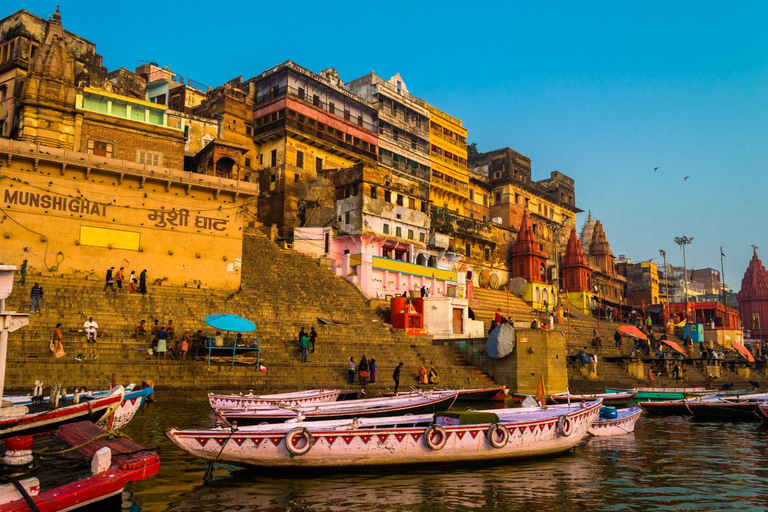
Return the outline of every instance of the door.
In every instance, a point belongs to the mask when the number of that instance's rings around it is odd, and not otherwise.
[[[463,328],[463,309],[459,308],[453,308],[453,319],[452,323],[453,329],[453,334],[463,334],[464,329]]]

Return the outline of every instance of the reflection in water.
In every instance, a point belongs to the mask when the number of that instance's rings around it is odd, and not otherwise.
[[[217,465],[213,482],[203,483],[206,464],[174,448],[161,432],[167,426],[202,427],[209,423],[207,403],[183,400],[159,402],[142,411],[126,431],[136,442],[158,450],[162,459],[159,477],[129,486],[130,498],[124,505],[124,509],[180,512],[261,510],[265,511],[304,510],[354,511],[533,510],[561,511],[602,510],[702,510],[763,510],[768,500],[768,487],[762,483],[768,475],[768,448],[764,445],[768,430],[750,423],[694,423],[683,417],[641,417],[633,435],[588,439],[569,453],[556,457],[502,465],[471,468],[433,468],[398,472],[325,473],[290,475]]]

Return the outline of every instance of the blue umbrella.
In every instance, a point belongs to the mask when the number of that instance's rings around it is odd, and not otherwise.
[[[235,314],[214,314],[206,317],[205,322],[210,326],[223,331],[238,332],[250,332],[256,329],[256,324]]]

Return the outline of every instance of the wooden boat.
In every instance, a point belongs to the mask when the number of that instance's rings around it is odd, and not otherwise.
[[[683,399],[663,401],[649,401],[637,402],[637,405],[647,412],[655,414],[680,415],[692,415],[685,403],[699,404],[697,403],[712,401],[744,401],[759,402],[764,400],[768,400],[768,393],[757,393],[736,394],[732,395],[727,392],[720,392],[720,393],[688,399]],[[743,393],[743,391],[738,392]]]
[[[36,401],[30,393],[26,395],[19,395],[3,396],[2,400],[6,402],[11,402],[11,405],[30,405]],[[86,391],[77,394],[82,398],[88,397],[93,398],[107,396],[113,389],[106,389],[108,390]],[[135,387],[134,382],[124,387],[126,394],[133,391]],[[50,403],[50,396],[43,396],[39,401],[43,403]],[[65,400],[72,400],[74,397],[74,393],[65,394]]]
[[[51,431],[64,424],[86,420],[96,423],[111,417],[124,399],[124,390],[122,386],[117,386],[105,397],[90,398],[86,397],[77,404],[67,401],[61,402],[59,407],[55,409],[49,409],[49,404],[31,404],[27,406],[15,406],[3,408],[4,415],[0,420],[0,438],[6,438],[12,436],[32,434]]]
[[[307,468],[330,467],[342,468],[416,465],[429,464],[433,467],[472,462],[510,460],[517,458],[547,455],[566,451],[580,442],[598,415],[603,402],[599,400],[585,404],[557,405],[546,408],[511,408],[442,415],[413,415],[333,421],[318,421],[239,427],[235,429],[181,430],[174,428],[166,430],[167,437],[181,449],[198,457],[238,464],[266,467]]]
[[[509,391],[505,386],[495,386],[486,388],[470,388],[453,390],[449,389],[436,389],[433,391],[454,391],[458,392],[457,401],[505,401]],[[408,396],[424,392],[415,388],[413,391],[407,391],[395,393],[388,392],[381,395],[387,397],[396,396]]]
[[[703,396],[718,393],[717,389],[706,389],[698,387],[692,387],[690,388],[636,388],[636,394],[635,399],[640,400],[667,400],[682,399],[697,396]],[[606,393],[615,393],[632,391],[627,389],[619,389],[605,388]]]
[[[716,400],[702,401],[686,400],[685,405],[691,415],[698,419],[739,420],[753,420],[757,409],[758,402],[746,400],[722,400]]]
[[[209,393],[208,397],[211,407],[215,409],[235,409],[275,404],[280,403],[292,406],[304,404],[332,402],[336,401],[341,392],[338,390],[316,390],[311,390],[296,392],[266,395],[255,395],[251,393],[245,394],[221,394]]]
[[[362,389],[355,390],[351,390],[341,391],[339,395],[336,399],[336,401],[340,401],[355,400],[361,398],[365,395],[365,391]]]
[[[633,407],[629,408],[615,410],[617,414],[614,418],[608,417],[603,417],[602,412],[598,417],[588,431],[592,436],[610,436],[621,435],[634,432],[635,424],[642,413],[642,409],[638,407]]]
[[[603,404],[612,406],[625,405],[630,401],[634,399],[637,393],[636,390],[628,390],[630,391],[616,393],[586,394],[579,394],[559,393],[548,396],[548,400],[557,403],[564,403],[582,401],[593,401],[598,398],[602,398]]]
[[[768,402],[761,402],[757,404],[755,413],[764,423],[768,423]]]
[[[133,418],[138,412],[152,394],[154,389],[150,386],[126,393],[111,418],[102,421],[101,424],[111,430],[119,430],[125,427]]]
[[[411,396],[385,397],[309,405],[301,405],[289,408],[285,407],[275,407],[225,410],[217,409],[219,417],[230,423],[237,422],[237,425],[252,425],[265,422],[270,423],[283,422],[289,420],[330,420],[377,417],[410,414],[432,413],[449,409],[455,401],[457,396],[457,391],[425,393]]]
[[[155,452],[147,450],[127,439],[102,437],[107,432],[89,422],[78,422],[60,426],[57,430],[32,436],[14,437],[6,440],[6,449],[15,451],[13,457],[19,464],[13,468],[15,473],[21,472],[15,477],[39,512],[69,511],[92,505],[91,510],[107,510],[107,502],[112,506],[114,499],[119,509],[122,490],[127,483],[147,479],[157,474],[159,469],[159,457]],[[32,508],[12,482],[0,486],[0,512],[27,512]],[[31,453],[46,450],[54,452],[68,449],[66,469],[62,467],[61,461],[41,458]],[[98,452],[107,447],[111,455]],[[6,463],[9,454],[6,450]],[[6,472],[9,466],[4,465]]]

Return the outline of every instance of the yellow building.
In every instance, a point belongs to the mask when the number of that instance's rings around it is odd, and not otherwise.
[[[469,179],[467,167],[467,130],[462,126],[462,122],[434,107],[427,104],[426,106],[430,113],[429,125],[431,178],[430,185],[430,199],[436,207],[445,208],[464,216],[469,216]]]
[[[258,192],[258,185],[165,168],[148,164],[0,138],[0,203],[3,213],[0,263],[19,265],[24,258],[28,261],[31,282],[37,272],[46,275],[68,275],[79,278],[102,279],[110,266],[123,267],[126,279],[130,271],[148,269],[149,286],[163,283],[184,286],[236,290],[240,285],[240,267],[244,221],[251,221],[256,216],[252,204]]]

